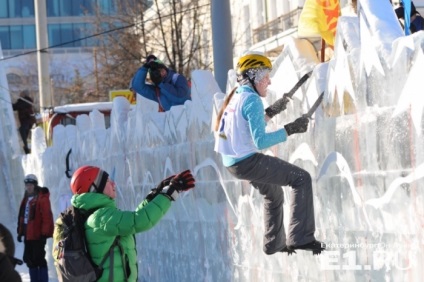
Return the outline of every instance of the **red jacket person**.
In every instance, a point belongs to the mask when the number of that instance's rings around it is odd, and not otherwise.
[[[28,265],[31,281],[48,281],[48,273],[47,262],[45,258],[46,253],[45,251],[46,239],[52,237],[54,227],[48,188],[38,186],[38,178],[33,174],[28,174],[24,180],[26,191],[20,206],[18,220],[17,238],[18,242],[22,242],[22,236],[24,239],[24,248],[23,261]]]

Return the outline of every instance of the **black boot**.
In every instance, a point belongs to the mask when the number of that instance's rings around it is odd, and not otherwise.
[[[25,154],[29,154],[30,153],[30,149],[28,147],[24,146],[23,148],[25,152]]]
[[[292,255],[293,253],[297,253],[293,250],[291,250],[286,246],[284,247],[280,250],[273,252],[264,252],[268,255],[272,255],[280,252],[284,253],[285,252],[289,254],[287,255]]]
[[[320,241],[315,240],[311,242],[303,245],[297,246],[287,246],[288,250],[294,251],[295,250],[299,250],[312,251],[313,253],[313,255],[317,255],[321,253],[326,247],[325,243],[320,242]]]

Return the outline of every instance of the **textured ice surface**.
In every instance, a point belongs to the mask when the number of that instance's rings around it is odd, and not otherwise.
[[[340,18],[334,58],[329,62],[320,65],[307,44],[296,42],[287,45],[275,62],[270,91],[263,103],[270,104],[281,96],[306,72],[313,69],[312,77],[297,93],[285,112],[277,116],[270,122],[268,130],[279,128],[306,112],[323,90],[326,94],[323,105],[316,113],[307,133],[290,136],[286,142],[265,151],[301,166],[311,173],[313,181],[316,228],[316,237],[328,243],[328,250],[318,257],[301,251],[290,257],[284,254],[266,255],[262,252],[263,219],[262,208],[263,199],[247,182],[234,179],[221,165],[220,158],[213,150],[214,136],[211,130],[215,106],[223,96],[210,72],[194,71],[192,75],[192,100],[165,113],[157,113],[155,107],[139,95],[136,108],[131,109],[126,101],[120,98],[114,100],[111,127],[105,130],[99,111],[79,117],[75,126],[55,127],[53,146],[46,147],[40,127],[33,131],[32,154],[17,160],[14,145],[17,139],[15,131],[8,135],[4,132],[10,128],[3,115],[10,112],[8,104],[2,100],[2,121],[0,190],[2,195],[0,209],[1,218],[16,218],[16,202],[21,198],[23,187],[21,181],[23,173],[37,173],[43,185],[50,187],[55,217],[70,202],[69,180],[65,175],[65,158],[68,150],[73,149],[70,158],[71,170],[86,164],[98,165],[112,173],[119,187],[117,202],[120,209],[133,209],[159,181],[169,175],[188,168],[193,170],[196,180],[196,189],[182,195],[162,221],[150,231],[137,235],[140,281],[422,281],[424,257],[424,202],[423,103],[421,84],[424,33],[420,32],[408,37],[399,36],[397,23],[390,17],[380,17],[365,18],[371,27],[367,30],[356,17]],[[376,33],[379,27],[384,29],[386,34],[374,34],[373,44],[361,44],[361,36]],[[362,1],[366,7],[363,14],[378,13],[371,1]],[[286,193],[285,223],[288,224],[288,203],[290,199]],[[234,86],[234,77],[230,71],[228,86]],[[390,1],[379,0],[381,6]],[[363,53],[367,52],[368,60],[364,60]],[[395,40],[391,46],[386,39]]]

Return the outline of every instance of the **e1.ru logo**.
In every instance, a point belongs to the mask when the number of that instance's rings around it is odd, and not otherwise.
[[[375,250],[371,252],[371,256],[365,258],[366,262],[362,262],[358,261],[356,250],[347,250],[341,249],[336,251],[326,251],[322,252],[320,257],[321,263],[321,270],[377,270],[385,267],[394,267],[399,270],[407,270],[411,268],[414,261],[411,257],[411,253],[408,253],[408,258],[398,252],[392,251]]]

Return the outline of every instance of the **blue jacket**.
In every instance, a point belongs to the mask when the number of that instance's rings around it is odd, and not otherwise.
[[[166,78],[158,86],[160,90],[159,100],[160,104],[165,111],[168,111],[172,106],[179,105],[183,105],[187,100],[191,100],[191,92],[190,88],[186,79],[183,75],[177,73],[170,69],[168,69],[168,73]],[[156,91],[156,86],[151,84],[146,84],[145,80],[147,75],[148,69],[144,67],[140,67],[132,79],[130,86],[130,89],[132,89],[137,93],[148,99],[158,102]]]

